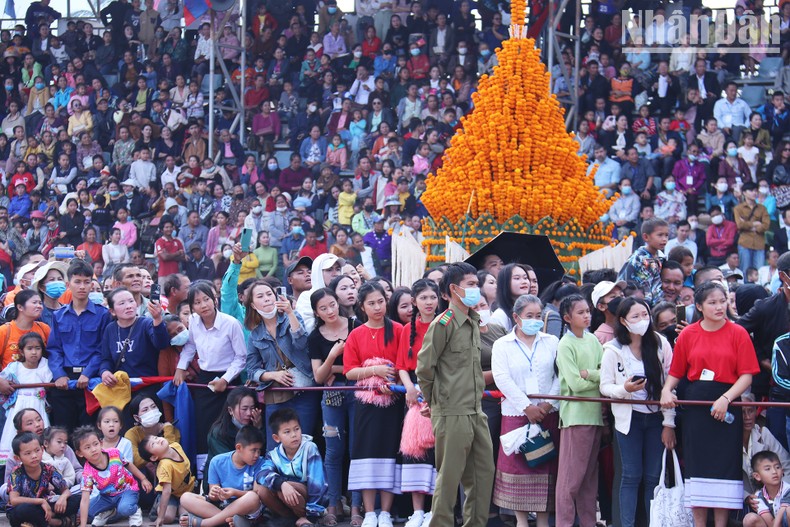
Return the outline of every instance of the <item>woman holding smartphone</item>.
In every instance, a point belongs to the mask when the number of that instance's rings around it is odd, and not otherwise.
[[[615,339],[605,344],[601,368],[600,390],[602,395],[615,399],[646,400],[658,400],[672,359],[672,349],[665,337],[654,331],[647,302],[631,297],[622,301],[617,310],[617,320],[614,327]],[[623,527],[634,527],[640,483],[644,480],[645,506],[649,517],[650,503],[660,475],[663,448],[673,449],[676,443],[674,410],[639,404],[613,404],[612,409],[615,419],[615,437],[618,444],[622,465],[618,486],[621,523]]]

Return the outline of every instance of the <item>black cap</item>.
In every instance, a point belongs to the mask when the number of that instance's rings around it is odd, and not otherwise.
[[[755,190],[757,190],[757,184],[754,183],[750,181],[745,183],[744,183],[741,188],[742,191]]]
[[[408,179],[404,176],[398,177],[397,184],[407,184],[409,183]]]
[[[285,274],[286,278],[290,276],[298,266],[302,265],[308,267],[306,268],[311,269],[313,261],[310,257],[304,256],[295,262],[291,264],[286,268],[286,272]]]

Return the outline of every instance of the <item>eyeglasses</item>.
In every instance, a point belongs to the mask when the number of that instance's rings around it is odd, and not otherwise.
[[[381,103],[381,101],[373,101],[372,104],[375,105],[380,105]]]
[[[41,218],[33,218],[30,220],[34,222],[39,221],[37,222],[44,221]]]
[[[49,223],[57,223],[57,220],[53,219],[51,219],[46,221]]]

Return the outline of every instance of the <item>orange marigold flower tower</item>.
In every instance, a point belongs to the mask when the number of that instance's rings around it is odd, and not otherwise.
[[[463,128],[453,137],[442,167],[427,179],[427,189],[420,198],[433,218],[425,220],[423,233],[429,262],[444,262],[445,235],[462,244],[472,253],[502,230],[548,235],[567,269],[574,273],[577,257],[609,244],[611,234],[597,221],[612,206],[587,174],[586,157],[577,155],[578,145],[565,127],[564,110],[549,89],[551,77],[541,60],[533,39],[526,38],[524,22],[525,0],[512,0],[511,36],[496,53],[499,65],[495,67],[492,76],[483,75],[480,79],[477,93],[473,94],[474,111],[461,119]]]

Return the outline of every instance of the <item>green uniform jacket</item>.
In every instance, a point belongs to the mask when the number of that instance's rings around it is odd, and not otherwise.
[[[472,415],[482,412],[481,398],[485,388],[481,365],[479,318],[478,314],[470,309],[468,315],[452,307],[431,323],[424,338],[422,347],[418,354],[416,374],[425,400],[430,407],[433,416],[447,416]]]

